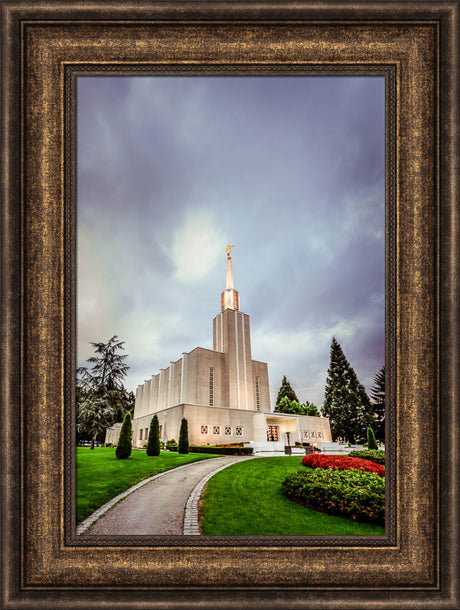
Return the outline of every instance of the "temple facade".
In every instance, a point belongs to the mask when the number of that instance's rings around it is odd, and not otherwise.
[[[226,274],[226,288],[221,295],[221,311],[213,320],[213,350],[198,347],[186,353],[137,387],[133,419],[133,446],[140,448],[146,445],[150,423],[154,413],[159,417],[161,441],[178,440],[181,421],[184,417],[188,420],[189,442],[196,445],[240,443],[254,447],[255,451],[281,450],[287,442],[291,444],[298,442],[318,443],[331,441],[329,420],[324,418],[275,413],[271,412],[267,363],[252,359],[249,316],[241,311],[238,291],[234,289],[231,250],[233,246],[229,245],[227,249]],[[109,429],[106,435],[106,443],[117,444],[121,423]]]

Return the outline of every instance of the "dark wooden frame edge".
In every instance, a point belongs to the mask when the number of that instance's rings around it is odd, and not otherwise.
[[[386,592],[386,601],[379,607],[459,608],[458,578],[459,556],[458,531],[458,481],[459,329],[459,195],[458,191],[459,121],[458,2],[409,2],[396,5],[389,3],[353,4],[345,18],[342,11],[348,3],[318,5],[292,8],[287,5],[267,6],[257,2],[244,17],[259,19],[261,14],[268,20],[315,18],[357,21],[367,18],[389,20],[396,9],[401,20],[413,20],[415,10],[418,19],[438,19],[440,30],[440,80],[438,92],[439,115],[438,170],[438,192],[441,203],[438,224],[440,249],[436,264],[438,268],[438,394],[442,410],[439,414],[438,429],[444,442],[440,447],[438,462],[440,469],[439,490],[443,492],[439,516],[438,565],[438,585],[430,591],[409,587],[403,590]],[[34,3],[5,2],[3,7],[2,82],[3,115],[2,158],[3,181],[2,250],[2,434],[2,571],[2,604],[6,608],[61,607],[104,607],[109,601],[107,588],[85,589],[85,600],[77,590],[51,590],[47,587],[24,587],[21,577],[23,559],[17,533],[22,531],[22,515],[18,509],[22,492],[22,440],[14,431],[21,430],[20,411],[8,407],[21,405],[24,379],[17,372],[22,370],[24,354],[23,283],[23,259],[22,207],[19,196],[24,169],[21,157],[22,134],[20,112],[22,74],[16,70],[21,37],[21,19],[25,15],[46,19],[52,11],[56,19],[68,14],[67,7],[54,3],[38,7]],[[346,600],[352,600],[353,607],[374,607],[375,593],[371,589],[331,590],[324,587],[320,595],[311,595],[303,589],[276,589],[263,594],[260,590],[234,589],[227,593],[233,605],[226,604],[221,591],[209,588],[182,591],[163,589],[156,597],[155,607],[204,607],[203,595],[208,607],[281,607],[287,604],[298,607],[317,601],[316,607],[349,607]],[[200,19],[212,12],[211,19],[239,19],[247,6],[241,4],[214,8],[213,3],[177,3],[184,7],[179,18]],[[117,607],[146,607],[138,597],[136,606],[131,606],[131,594],[125,595],[119,590]],[[164,19],[174,19],[178,15],[172,4],[166,3],[158,7]],[[111,12],[115,5],[100,5],[98,19]],[[73,9],[73,18],[87,18],[90,13],[85,9]],[[143,7],[152,5],[144,3],[130,15],[137,20]]]

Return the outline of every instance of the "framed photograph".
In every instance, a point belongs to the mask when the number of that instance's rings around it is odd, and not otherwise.
[[[207,2],[40,4],[26,1],[3,3],[3,103],[2,316],[2,469],[2,607],[213,608],[394,608],[459,608],[458,575],[458,331],[458,50],[455,44],[459,32],[458,3],[236,3]],[[378,536],[214,536],[78,535],[75,496],[76,368],[81,362],[77,347],[77,316],[85,313],[76,297],[91,294],[76,263],[94,264],[96,254],[108,257],[99,207],[91,218],[99,194],[108,218],[118,205],[125,230],[130,233],[130,205],[138,227],[147,208],[137,209],[128,197],[141,201],[149,176],[141,162],[154,150],[177,187],[169,202],[160,196],[162,176],[156,176],[157,199],[144,220],[156,231],[154,245],[161,250],[161,235],[176,235],[176,242],[162,246],[165,260],[182,283],[175,298],[192,298],[189,279],[204,271],[180,250],[195,231],[202,248],[206,226],[213,235],[226,230],[205,214],[217,194],[208,187],[217,180],[236,210],[244,193],[253,194],[245,208],[263,224],[265,211],[282,216],[283,206],[268,201],[274,187],[261,179],[257,202],[255,187],[244,180],[243,163],[247,150],[241,150],[239,163],[220,175],[219,156],[195,161],[194,146],[205,152],[206,129],[224,129],[224,114],[246,110],[246,134],[253,129],[270,141],[252,151],[251,159],[271,155],[274,175],[283,173],[283,146],[291,146],[281,126],[293,129],[301,120],[302,93],[295,89],[312,81],[342,86],[329,96],[347,96],[364,110],[369,86],[379,83],[380,123],[370,117],[369,130],[381,132],[385,213],[380,226],[385,238],[386,495],[386,533]],[[166,108],[178,140],[189,138],[189,159],[171,144],[172,129],[151,133],[136,119],[147,109],[156,117]],[[211,419],[197,422],[197,435],[247,434],[252,423]],[[259,125],[253,92],[238,93],[243,84],[272,99],[278,94],[286,101],[277,108],[284,119],[277,128],[272,110]],[[234,236],[221,235],[222,256],[227,262],[227,284],[222,297],[222,311],[239,312],[239,296],[228,276]],[[197,103],[187,116],[173,101],[215,94],[217,84],[221,108],[214,101],[199,118]],[[327,191],[339,171],[325,145],[311,165],[327,153],[331,158],[315,188]],[[257,373],[245,407],[263,403],[263,363],[254,360]],[[127,87],[141,87],[141,105],[132,96],[130,122],[118,103]],[[113,161],[120,132],[126,132],[140,148]],[[219,403],[219,367],[210,364],[210,401]],[[281,260],[289,247],[288,231],[296,222],[279,223]],[[186,182],[200,185],[185,211],[181,206]],[[267,442],[277,442],[281,424],[267,420]],[[335,194],[357,179],[343,167]],[[136,168],[118,200],[112,185]],[[352,137],[340,144],[340,119],[329,119],[345,156]],[[295,278],[300,285],[312,278],[301,260]],[[136,259],[132,240],[124,262],[143,260],[146,241]],[[162,288],[159,272],[157,300],[166,302],[171,285]],[[218,351],[224,336],[215,321],[213,350]],[[263,255],[263,244],[254,239],[246,253]],[[176,345],[187,354],[195,345],[184,345],[184,325]],[[368,177],[373,165],[366,155],[359,170]],[[90,135],[97,140],[97,156],[86,150]],[[307,155],[302,147],[293,157],[301,168]],[[225,219],[225,197],[216,208],[218,219]],[[77,248],[99,246],[85,258],[78,253]],[[362,218],[367,230],[376,221],[373,213]],[[107,322],[96,317],[87,336]],[[146,439],[146,427],[136,428],[136,441]],[[205,294],[200,294],[190,313],[200,310]],[[314,431],[308,437],[321,439],[328,430]],[[99,133],[88,119],[100,116]],[[299,216],[312,209],[297,202]],[[302,223],[297,223],[295,237],[302,240]],[[355,87],[353,96],[343,88],[347,82]],[[286,197],[295,202],[298,193],[286,191]],[[357,131],[364,111],[355,113]],[[90,205],[76,209],[86,195]],[[244,401],[247,384],[235,400]],[[104,173],[104,163],[110,163],[112,173]],[[328,209],[337,217],[332,197]],[[120,263],[120,280],[128,268]],[[167,333],[172,349],[177,338]]]
[[[81,74],[75,71],[76,111],[69,114],[71,139],[76,141],[76,169],[77,433],[76,505],[78,533],[87,536],[113,536],[182,534],[191,529],[180,524],[192,492],[203,476],[248,456],[289,458],[240,465],[247,481],[257,469],[260,486],[212,494],[207,487],[202,535],[308,535],[318,545],[318,536],[352,536],[384,536],[385,480],[376,478],[380,500],[368,507],[362,497],[364,514],[350,514],[352,499],[341,507],[331,498],[332,520],[278,497],[282,481],[300,469],[306,451],[328,453],[333,464],[345,466],[344,455],[363,450],[368,428],[372,427],[381,446],[385,444],[384,397],[375,406],[367,396],[385,361],[385,107],[394,104],[394,77],[390,74],[377,75],[374,68],[356,75],[303,74],[302,68],[287,75],[282,67],[260,76],[208,71],[206,76],[164,72],[131,76]],[[190,453],[211,456],[223,451],[227,457],[187,466],[187,478],[166,509],[165,486],[177,487],[175,466],[198,457],[169,451],[153,459],[144,452],[158,434],[160,447],[173,447],[185,418]],[[133,459],[143,461],[127,488],[167,467],[172,469],[114,508],[111,501]],[[130,425],[127,450],[117,445]],[[394,260],[394,237],[388,239],[389,259]],[[219,475],[235,481],[234,467]],[[395,142],[394,126],[388,126],[388,142]],[[268,496],[268,479],[273,479],[273,495]],[[361,454],[384,462],[384,455]],[[394,193],[390,193],[388,209],[394,209]],[[140,512],[141,497],[145,497],[146,514]],[[157,501],[159,514],[153,519],[153,503]],[[73,172],[65,179],[72,191]],[[159,431],[149,430],[157,417]],[[110,513],[100,508],[109,499]],[[336,408],[338,387],[343,401]],[[75,439],[72,426],[65,436]],[[124,454],[130,462],[113,459]],[[99,467],[107,475],[102,484]],[[373,479],[364,473],[362,483]]]

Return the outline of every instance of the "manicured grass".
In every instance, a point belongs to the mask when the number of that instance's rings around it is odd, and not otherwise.
[[[312,510],[297,504],[287,498],[281,490],[281,483],[287,475],[302,470],[301,457],[290,457],[257,458],[232,465],[213,476],[207,484],[202,505],[202,533],[209,535],[341,535],[385,535],[385,530],[383,526],[367,523],[362,523]]]
[[[140,481],[151,476],[187,463],[194,462],[219,456],[207,454],[179,454],[175,452],[161,452],[160,456],[147,456],[145,450],[134,450],[128,459],[118,460],[115,455],[115,448],[96,447],[92,450],[88,447],[77,447],[76,468],[77,524],[82,521],[98,508],[120,493],[128,489]]]

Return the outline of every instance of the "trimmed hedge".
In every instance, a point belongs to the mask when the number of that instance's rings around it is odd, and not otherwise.
[[[384,478],[372,473],[353,470],[340,471],[329,469],[317,469],[313,470],[300,471],[287,477],[282,483],[282,489],[288,498],[308,507],[335,515],[347,517],[352,519],[380,523],[384,523],[385,517],[385,482]]]
[[[196,446],[192,445],[188,448],[190,453],[205,453],[223,455],[253,455],[253,447],[234,447],[228,446],[229,447],[210,446]],[[170,446],[167,448],[171,451],[177,451],[178,447]]]
[[[378,464],[385,465],[385,451],[381,450],[362,450],[360,451],[353,451],[348,454],[349,457],[352,457],[366,459],[374,462]]]
[[[305,456],[302,460],[303,465],[312,468],[340,470],[356,470],[373,473],[383,477],[385,474],[385,468],[381,465],[371,461],[359,458],[346,456],[325,455],[317,454],[311,454]]]

